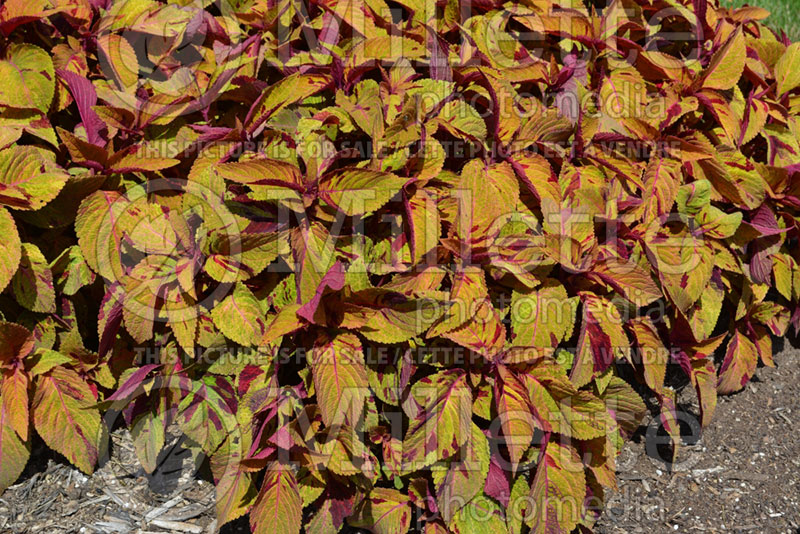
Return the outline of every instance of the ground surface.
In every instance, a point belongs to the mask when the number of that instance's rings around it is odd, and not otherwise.
[[[693,445],[684,447],[679,454],[673,471],[669,472],[652,445],[648,446],[646,434],[638,442],[630,441],[619,460],[620,489],[611,500],[597,530],[598,534],[665,533],[707,533],[800,534],[800,372],[800,349],[787,349],[776,356],[777,369],[760,368],[756,377],[741,393],[720,399],[714,420]],[[694,396],[688,388],[680,395],[687,412],[698,412]],[[687,436],[697,433],[687,429]]]
[[[619,458],[620,489],[610,501],[596,532],[600,534],[626,534],[697,533],[800,534],[800,349],[787,349],[776,355],[777,369],[762,368],[744,392],[720,400],[712,425],[701,434],[692,426],[697,409],[691,389],[683,389],[679,397],[686,414],[686,439],[693,443],[682,448],[672,472],[668,471],[645,427]],[[176,446],[163,455],[161,466],[152,477],[139,470],[126,432],[116,432],[111,460],[89,478],[83,475],[43,448],[33,451],[34,458],[19,483],[0,496],[0,534],[147,533],[198,533],[215,532],[212,485],[193,476],[195,463]],[[244,521],[225,527],[225,534],[249,532]]]
[[[122,534],[177,533],[200,534],[217,531],[214,519],[214,490],[211,484],[195,475],[194,462],[186,449],[182,449],[175,437],[162,454],[161,463],[152,476],[139,469],[128,431],[118,431],[112,436],[113,446],[111,458],[89,478],[43,447],[33,451],[32,458],[21,481],[0,496],[0,534],[29,534],[118,533]]]

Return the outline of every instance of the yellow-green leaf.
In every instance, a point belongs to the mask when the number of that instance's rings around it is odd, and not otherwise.
[[[557,442],[549,442],[545,452],[541,459],[532,482],[529,497],[535,506],[536,513],[528,514],[526,521],[533,534],[570,534],[581,518],[582,506],[586,491],[586,479],[582,462],[576,451],[570,445],[563,445]]]
[[[643,109],[647,101],[647,92],[646,85],[640,74],[635,69],[630,68],[614,71],[604,79],[600,89],[600,108],[605,118],[615,119],[630,118],[641,118]]]
[[[466,266],[457,271],[454,275],[450,295],[450,300],[452,304],[440,321],[426,334],[429,339],[453,330],[462,325],[472,318],[476,310],[483,300],[488,299],[488,291],[483,268],[479,266]]]
[[[277,160],[266,159],[254,159],[222,164],[216,167],[217,173],[224,178],[237,183],[248,184],[264,181],[275,187],[297,187],[302,185],[303,177],[299,168],[289,163]]]
[[[103,426],[98,410],[94,406],[96,402],[88,385],[76,372],[57,366],[47,374],[40,377],[36,384],[36,391],[32,407],[35,428],[48,446],[60,453],[83,472],[91,474],[101,454],[104,443]]]
[[[399,192],[408,179],[391,173],[355,168],[346,168],[337,170],[327,174],[320,180],[319,189],[319,195],[326,202],[335,207],[347,216],[362,215],[372,213],[381,207]]]
[[[702,210],[698,214],[695,219],[706,235],[719,239],[724,239],[733,236],[741,223],[743,215],[741,211],[728,214],[717,208],[709,205]]]
[[[267,89],[251,114],[252,119],[248,130],[253,131],[264,121],[285,107],[301,101],[326,87],[331,82],[329,77],[322,75],[294,73],[282,79]]]
[[[719,378],[717,386],[717,392],[724,395],[736,392],[742,389],[755,372],[758,364],[758,351],[755,344],[747,335],[737,328],[728,344],[725,357],[719,371]]]
[[[543,285],[534,290],[523,292],[514,291],[512,295],[511,312],[512,340],[513,346],[524,347],[531,347],[554,348],[562,341],[566,333],[571,327],[575,319],[573,302],[569,300],[565,287],[556,280],[550,278],[543,280]]]
[[[645,240],[649,258],[658,272],[663,286],[679,310],[686,311],[701,295],[711,277],[714,261],[710,249],[700,240],[684,227],[662,226],[654,224],[649,230]]]
[[[163,418],[151,411],[147,411],[133,421],[130,430],[135,452],[138,459],[144,469],[148,473],[153,473],[158,466],[158,457],[165,443],[165,431]]]
[[[777,83],[777,94],[781,96],[790,91],[800,86],[800,43],[793,43],[788,47],[775,66],[775,76]]]
[[[0,151],[0,204],[19,210],[37,210],[43,207],[57,196],[67,182],[69,175],[57,165],[43,156],[42,152],[30,146],[16,146]]]
[[[237,283],[231,294],[213,308],[211,316],[215,324],[226,337],[243,346],[254,346],[258,345],[266,332],[266,317],[258,300],[248,288],[243,283]]]
[[[299,534],[302,520],[302,501],[294,474],[289,467],[273,463],[268,469],[255,503],[250,513],[250,525],[254,534]]]
[[[499,232],[503,225],[505,216],[510,214],[515,210],[519,197],[519,184],[512,167],[508,163],[490,164],[478,159],[473,159],[466,164],[461,172],[461,185],[453,195],[458,197],[459,207],[457,230],[459,237],[465,241],[470,239],[474,242],[479,242],[491,234]]]
[[[0,205],[0,233],[3,237],[4,247],[4,251],[0,256],[0,293],[4,290],[13,277],[19,265],[22,254],[20,239],[15,222],[11,214],[4,208]]]
[[[708,66],[703,73],[702,89],[710,89],[727,90],[732,88],[737,84],[743,73],[746,59],[746,42],[741,26],[733,32],[724,45],[715,52]]]
[[[409,530],[412,514],[409,497],[396,490],[387,488],[373,488],[355,509],[353,514],[348,520],[349,524],[357,528],[364,528],[375,534],[406,534]]]
[[[477,425],[472,422],[470,438],[467,442],[460,457],[445,464],[432,466],[432,476],[436,487],[437,501],[440,513],[445,521],[449,523],[460,509],[483,490],[490,464],[490,447],[486,437]]]
[[[633,332],[637,342],[636,354],[641,360],[640,364],[644,372],[645,381],[650,388],[657,393],[663,391],[667,365],[669,361],[669,353],[660,338],[655,326],[648,316],[633,318],[628,324]]]
[[[3,458],[0,462],[0,495],[8,487],[15,482],[24,469],[30,456],[30,444],[22,440],[13,429],[10,419],[11,414],[6,409],[2,398],[0,398],[0,458]]]
[[[470,427],[472,419],[472,394],[467,384],[465,371],[458,369],[449,369],[421,379],[411,388],[411,396],[419,407],[412,418],[403,443],[404,472],[413,472],[437,461],[454,455],[470,436]]]
[[[625,262],[615,258],[610,258],[594,265],[592,273],[597,276],[631,302],[638,307],[646,306],[662,297],[662,292],[651,276],[650,270],[634,262]]]
[[[527,388],[517,376],[509,369],[504,366],[498,367],[497,392],[495,401],[505,443],[508,449],[513,471],[515,471],[524,454],[530,446],[536,429],[540,429],[542,425],[535,421],[533,409],[531,405]]]
[[[28,310],[44,313],[56,313],[56,295],[53,280],[53,276],[46,258],[35,245],[25,242],[22,246],[22,252],[19,266],[12,280],[11,285],[17,301]]]
[[[454,136],[467,139],[485,140],[487,133],[486,124],[477,110],[462,99],[457,99],[448,102],[443,106],[437,118],[438,124]]]
[[[649,161],[644,177],[644,190],[642,198],[644,209],[643,220],[651,220],[670,213],[674,204],[678,192],[678,188],[682,181],[680,161],[654,156]]]
[[[474,498],[458,511],[449,525],[451,531],[455,534],[507,534],[507,528],[502,509],[498,503],[481,493]]]
[[[53,99],[55,88],[55,72],[50,55],[42,49],[32,44],[24,43],[22,44],[12,44],[7,50],[6,59],[0,62],[0,105],[18,108],[31,108],[46,113]]]
[[[140,65],[133,47],[125,36],[111,33],[102,35],[97,38],[98,51],[103,55],[99,54],[100,66],[105,77],[113,79],[119,89],[124,92],[133,93],[138,87]]]
[[[75,230],[81,250],[86,261],[93,270],[107,280],[116,281],[122,281],[124,274],[120,256],[122,244],[124,237],[124,229],[120,221],[125,213],[129,206],[129,201],[119,193],[115,191],[97,191],[83,200],[80,205],[75,222]]]
[[[358,422],[364,410],[364,404],[370,393],[368,379],[362,346],[357,336],[351,333],[342,333],[331,338],[322,335],[317,341],[309,354],[309,362],[313,377],[315,390],[323,421],[329,426],[346,422],[353,426]]]
[[[461,327],[441,335],[474,352],[482,355],[489,360],[494,360],[496,356],[503,348],[506,338],[506,330],[499,313],[488,301],[483,301],[481,305],[472,311],[474,315]]]

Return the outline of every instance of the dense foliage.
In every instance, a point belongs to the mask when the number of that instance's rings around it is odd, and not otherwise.
[[[35,434],[87,474],[107,452],[106,411],[122,411],[143,468],[152,472],[168,431],[179,429],[208,460],[216,485],[220,525],[248,513],[254,533],[336,533],[346,525],[380,533],[591,532],[607,490],[615,487],[615,457],[647,411],[642,396],[657,400],[661,424],[679,446],[674,382],[687,381],[697,390],[703,425],[711,419],[718,394],[736,392],[772,357],[771,337],[800,327],[800,47],[762,25],[763,9],[723,10],[712,0],[615,0],[602,9],[577,0],[467,1],[373,0],[219,0],[6,0],[0,9],[0,315],[0,491],[13,484],[27,463]]]

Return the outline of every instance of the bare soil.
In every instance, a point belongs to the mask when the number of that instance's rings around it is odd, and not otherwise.
[[[756,376],[740,394],[720,398],[712,423],[701,433],[693,416],[699,412],[696,399],[690,387],[682,390],[679,398],[685,424],[682,432],[689,443],[680,449],[672,471],[662,458],[670,458],[665,449],[658,446],[653,426],[628,444],[618,461],[619,489],[610,500],[597,529],[598,534],[665,533],[705,533],[800,534],[800,383],[800,349],[788,348],[775,355],[777,368],[760,368]]]

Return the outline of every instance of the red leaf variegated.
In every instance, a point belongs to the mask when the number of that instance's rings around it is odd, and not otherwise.
[[[585,496],[586,484],[585,477],[580,458],[574,449],[556,442],[551,442],[546,445],[544,453],[531,483],[530,498],[536,505],[537,512],[526,519],[532,533],[540,534],[553,533],[569,533],[575,528],[581,517],[580,504]]]
[[[746,40],[742,28],[737,28],[728,38],[726,42],[715,52],[701,79],[703,88],[724,90],[732,88],[738,81],[741,76],[745,66],[746,52]]]
[[[516,470],[518,464],[531,444],[536,430],[542,427],[542,423],[535,419],[535,414],[528,391],[524,383],[510,370],[504,367],[500,367],[496,383],[495,397],[497,405],[497,410],[506,444],[508,448],[512,469]]]
[[[30,444],[24,439],[20,437],[14,429],[10,420],[11,414],[6,408],[1,396],[0,399],[0,456],[4,460],[0,464],[0,492],[4,490],[15,482],[25,467],[30,456]]]
[[[652,157],[649,162],[645,171],[644,180],[644,189],[642,197],[644,208],[644,220],[650,220],[657,219],[662,216],[670,213],[673,207],[679,186],[681,182],[681,169],[680,162],[662,157]]]
[[[55,198],[67,182],[68,174],[56,164],[32,147],[15,146],[0,151],[0,204],[19,210],[36,210],[42,207]]]
[[[14,220],[11,214],[4,208],[0,206],[0,232],[6,237],[5,248],[5,253],[0,258],[0,290],[3,290],[9,283],[16,272],[22,257],[21,244],[17,228]]]
[[[365,528],[375,534],[400,534],[408,532],[411,522],[411,509],[408,497],[393,489],[376,488],[369,493],[355,510],[353,515],[349,522],[352,526]]]
[[[800,332],[800,45],[779,32],[763,7],[728,8],[712,0],[551,0],[483,2],[282,1],[5,0],[0,7],[0,490],[12,488],[40,440],[87,474],[103,459],[108,439],[104,418],[121,415],[112,435],[133,442],[109,451],[131,450],[145,472],[158,474],[173,436],[211,471],[217,528],[248,515],[253,533],[326,534],[354,530],[383,534],[543,534],[592,533],[606,489],[616,490],[616,457],[651,407],[679,458],[681,383],[695,390],[701,425],[709,426],[720,395],[736,393],[764,367],[781,366],[773,338]]]
[[[32,408],[34,425],[38,433],[50,447],[59,452],[85,473],[92,473],[105,445],[104,428],[98,410],[94,407],[95,401],[90,389],[76,372],[59,367],[38,378]]]
[[[728,343],[723,363],[720,372],[717,390],[719,394],[726,394],[738,391],[746,384],[755,372],[758,362],[758,352],[755,344],[745,333],[737,328]]]
[[[364,409],[364,404],[369,394],[369,387],[362,346],[357,336],[351,333],[342,333],[332,338],[321,337],[315,343],[314,347],[309,354],[309,363],[311,370],[323,420],[329,426],[347,421],[351,424],[358,422]]]
[[[404,467],[406,471],[413,471],[439,460],[455,455],[469,437],[472,405],[472,395],[467,385],[466,376],[462,371],[451,369],[421,379],[413,387],[409,398],[411,423],[406,433],[403,445],[403,453]]]
[[[357,169],[343,169],[327,174],[321,178],[318,191],[321,198],[347,215],[362,215],[372,213],[385,204],[401,190],[407,179],[390,173],[379,172]]]
[[[301,528],[302,514],[302,502],[295,476],[290,468],[276,464],[271,464],[268,469],[257,498],[250,513],[250,524],[254,533],[299,534]]]
[[[578,345],[577,363],[573,371],[573,379],[579,386],[585,383],[583,378],[584,366],[588,366],[589,372],[593,369],[602,372],[609,367],[616,358],[623,355],[629,349],[629,341],[622,328],[620,314],[613,304],[606,299],[589,293],[581,294],[583,305],[583,315],[581,321],[581,327]]]

